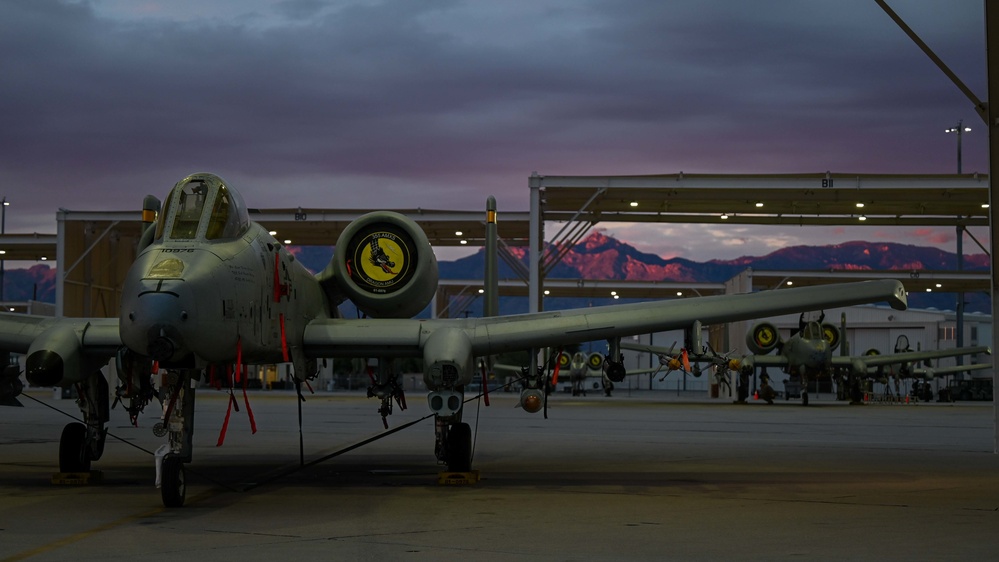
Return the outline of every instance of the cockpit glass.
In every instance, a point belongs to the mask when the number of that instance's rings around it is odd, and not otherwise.
[[[224,239],[232,239],[241,235],[248,220],[247,215],[236,196],[222,184],[218,191],[209,221],[205,239],[211,240]]]
[[[158,213],[156,230],[154,238],[158,240],[162,239],[167,222],[168,211],[170,208],[173,195],[173,190],[171,190],[166,199],[165,203],[162,207],[161,211]]]
[[[170,238],[176,240],[183,240],[196,238],[201,217],[208,194],[208,187],[204,182],[192,181],[185,184],[178,192],[180,196],[174,216],[174,220],[170,234]]]
[[[236,239],[245,233],[249,226],[249,217],[248,212],[237,191],[230,189],[217,177],[205,175],[187,179],[172,190],[167,199],[157,227],[157,240],[165,234],[170,240],[193,240],[202,238],[209,241],[219,241]]]
[[[802,336],[806,339],[815,340],[823,339],[822,331],[819,323],[812,321],[814,322],[809,322],[805,325]]]

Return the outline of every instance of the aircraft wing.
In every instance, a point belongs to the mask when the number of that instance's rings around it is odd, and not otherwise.
[[[26,354],[38,339],[78,338],[86,354],[111,357],[121,346],[117,318],[64,318],[8,313],[0,313],[0,351],[22,354]]]
[[[789,362],[787,357],[782,355],[749,355],[744,357],[740,360],[740,364],[742,367],[747,369],[753,367],[778,367],[783,368],[788,366]]]
[[[680,351],[674,346],[670,348],[637,343],[622,340],[620,344],[620,348],[630,350],[656,354],[671,355]]]
[[[951,375],[959,373],[981,370],[992,368],[993,364],[971,364],[969,365],[958,365],[936,368],[921,368],[913,369],[912,374],[928,378]]]
[[[695,321],[711,324],[866,303],[887,302],[899,311],[906,307],[905,289],[895,279],[862,282],[777,290],[746,294],[712,296],[481,318],[441,319],[324,319],[311,322],[306,329],[303,343],[307,355],[314,357],[379,356],[419,356],[430,340],[449,340],[448,346],[467,346],[474,356],[491,355],[509,351],[555,346],[688,327]]]
[[[932,359],[977,354],[981,353],[991,355],[991,348],[987,346],[977,346],[975,347],[966,347],[949,349],[908,352],[878,355],[867,355],[863,356],[842,358],[843,359],[851,360],[858,359],[869,367],[873,367],[899,363],[908,363]],[[834,365],[836,360],[841,358],[834,358]]]

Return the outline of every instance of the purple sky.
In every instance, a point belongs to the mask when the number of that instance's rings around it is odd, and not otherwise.
[[[530,172],[552,175],[690,173],[948,173],[956,171],[956,138],[943,132],[961,119],[974,130],[963,137],[964,172],[987,171],[987,138],[971,104],[872,0],[753,1],[687,0],[342,1],[190,0],[5,0],[0,6],[0,194],[8,197],[7,232],[54,232],[56,210],[136,209],[147,192],[161,197],[186,173],[211,170],[238,187],[251,207],[430,208],[478,210],[492,193],[502,210],[527,210]],[[608,232],[653,253],[701,259],[759,255],[787,245],[864,239],[902,241],[954,249],[954,229],[753,227],[604,225]],[[982,99],[986,97],[983,0],[889,0],[894,9]]]

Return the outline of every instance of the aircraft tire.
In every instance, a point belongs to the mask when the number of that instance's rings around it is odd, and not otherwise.
[[[74,422],[66,425],[61,435],[59,450],[59,460],[60,472],[66,473],[83,472],[89,472],[91,463],[89,448],[86,442],[87,428],[84,424]]]
[[[172,508],[183,507],[186,494],[186,482],[183,464],[179,456],[175,455],[168,455],[163,459],[162,468],[161,493],[162,501],[165,507]]]
[[[467,472],[471,470],[471,429],[469,424],[463,422],[452,425],[449,430],[447,438],[448,440],[447,445],[448,467],[450,471],[457,472]]]

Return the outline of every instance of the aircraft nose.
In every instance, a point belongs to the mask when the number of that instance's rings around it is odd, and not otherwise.
[[[190,315],[187,309],[189,301],[186,297],[186,288],[182,282],[158,282],[142,289],[126,311],[127,317],[128,329],[122,330],[122,337],[127,346],[137,352],[161,362],[177,361],[187,355],[189,351],[185,335],[190,323]]]
[[[183,338],[174,326],[161,324],[150,327],[147,337],[147,355],[157,361],[165,362],[174,357],[183,346]]]

